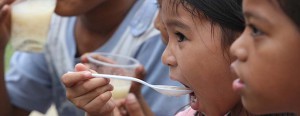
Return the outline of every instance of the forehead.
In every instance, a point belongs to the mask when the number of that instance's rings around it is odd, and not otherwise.
[[[243,3],[243,7],[244,17],[245,15],[246,19],[253,18],[260,19],[264,19],[268,20],[271,24],[275,24],[282,21],[282,20],[286,20],[288,18],[285,14],[276,0],[244,0]]]
[[[182,0],[162,0],[162,9],[161,9],[164,14],[165,15],[174,16],[185,15],[189,15],[191,16],[197,14],[195,13],[199,13],[199,11],[195,10],[197,9],[192,10],[191,6],[184,1]]]
[[[243,0],[243,11],[246,12],[250,12],[261,13],[261,11],[266,12],[277,12],[281,11],[282,13],[282,11],[277,1],[275,0]]]
[[[178,9],[179,4],[178,4],[177,0],[162,0],[160,4],[162,5],[162,9],[161,10],[166,14],[174,14],[179,8]]]

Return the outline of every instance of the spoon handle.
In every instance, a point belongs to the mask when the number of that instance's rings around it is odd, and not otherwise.
[[[99,74],[93,73],[92,76],[95,77],[109,78],[116,79],[126,80],[130,81],[134,81],[145,85],[153,88],[153,85],[147,83],[139,79],[127,76],[114,75],[104,74]]]

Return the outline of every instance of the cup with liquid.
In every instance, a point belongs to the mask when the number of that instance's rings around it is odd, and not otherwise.
[[[97,53],[91,53],[87,55],[87,58],[89,62],[90,68],[98,73],[103,74],[109,74],[116,75],[129,76],[134,77],[135,75],[135,69],[139,66],[139,62],[135,59],[131,57],[127,56],[120,55],[116,54],[105,53],[99,52],[95,52]],[[131,85],[132,82],[130,81],[114,79],[110,79],[110,84],[112,84],[114,88],[112,92],[112,95],[113,99],[117,99],[124,98],[128,95]]]
[[[11,43],[14,49],[19,51],[32,52],[41,52],[44,50],[44,46],[47,40],[48,36],[49,27],[50,27],[51,16],[54,12],[54,11],[56,4],[56,0],[17,0],[12,4],[11,21],[12,26],[11,35]]]

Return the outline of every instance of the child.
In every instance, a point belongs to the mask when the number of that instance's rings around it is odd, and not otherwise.
[[[248,114],[241,106],[239,96],[232,90],[231,85],[232,82],[235,78],[231,73],[229,66],[232,58],[228,53],[229,47],[236,37],[238,37],[244,28],[244,24],[240,5],[241,1],[237,0],[162,0],[162,19],[166,27],[168,34],[167,47],[162,57],[164,64],[169,66],[171,79],[178,81],[193,91],[190,95],[190,108],[178,115],[204,114],[210,116],[220,116],[229,114],[239,116]],[[171,7],[166,7],[170,4]]]
[[[300,18],[300,0],[244,0],[243,5],[243,9],[246,21],[246,28],[243,33],[231,47],[231,53],[238,58],[236,61],[231,64],[239,79],[235,80],[232,87],[241,94],[242,102],[246,109],[254,113],[261,114],[279,112],[293,112],[300,116],[300,101],[298,100],[300,97],[300,73],[299,69],[300,63]]]

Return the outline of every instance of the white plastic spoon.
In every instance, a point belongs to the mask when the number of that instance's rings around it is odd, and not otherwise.
[[[127,76],[112,75],[104,74],[92,74],[93,77],[98,77],[107,78],[118,79],[132,81],[140,83],[145,85],[153,89],[162,94],[168,95],[171,96],[179,96],[191,93],[192,91],[190,89],[183,87],[176,86],[160,85],[153,85],[139,79]]]

